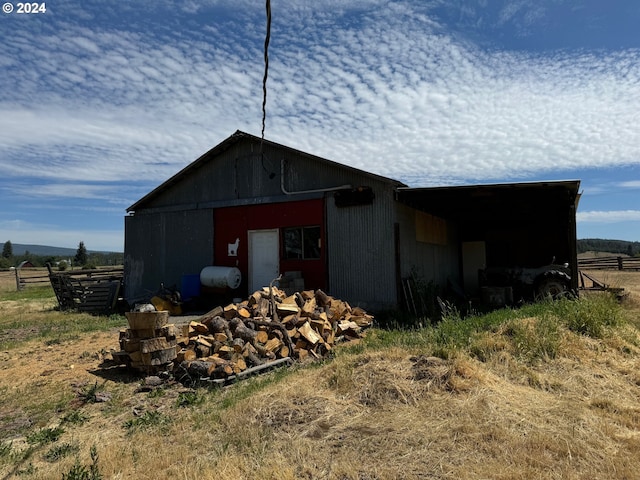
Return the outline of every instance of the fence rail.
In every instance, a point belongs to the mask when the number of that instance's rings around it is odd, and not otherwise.
[[[46,269],[32,267],[22,269],[20,268],[13,268],[0,270],[0,277],[3,281],[3,285],[8,285],[9,279],[13,278],[13,282],[17,291],[23,290],[27,285],[36,284],[49,284],[49,278]]]
[[[606,256],[608,257],[600,257],[584,258],[578,259],[578,268],[586,270],[633,270],[637,271],[640,270],[640,257]]]

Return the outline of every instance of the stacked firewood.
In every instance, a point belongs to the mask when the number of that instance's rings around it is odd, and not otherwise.
[[[222,307],[217,307],[184,328],[184,337],[178,341],[179,351],[175,360],[182,370],[194,376],[220,379],[240,374],[248,370],[262,368],[270,363],[288,359],[322,358],[328,354],[339,341],[361,339],[362,329],[371,325],[374,318],[359,307],[352,308],[347,302],[327,296],[322,290],[297,292],[289,297],[280,289],[267,287],[253,293],[247,300]]]
[[[129,325],[128,329],[120,331],[119,343],[121,348],[120,352],[113,352],[113,358],[132,368],[150,373],[164,369],[175,360],[177,344],[176,327],[172,324],[168,324],[169,312],[165,311],[138,311],[126,313]]]

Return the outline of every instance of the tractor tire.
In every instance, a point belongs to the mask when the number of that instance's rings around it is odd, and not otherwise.
[[[547,272],[536,282],[535,293],[536,300],[553,299],[553,300],[569,296],[570,290],[569,278],[566,275],[559,272]]]

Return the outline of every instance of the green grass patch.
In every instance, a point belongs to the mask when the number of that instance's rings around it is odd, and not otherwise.
[[[187,392],[180,392],[176,401],[176,406],[181,407],[190,407],[199,405],[203,404],[206,398],[201,392],[197,391],[189,391]]]
[[[166,427],[171,423],[171,419],[157,411],[148,411],[143,414],[135,418],[128,420],[124,423],[124,427],[127,431],[128,435],[137,430],[161,427]]]
[[[44,459],[48,462],[53,463],[58,461],[72,454],[78,453],[80,449],[77,444],[64,443],[51,447],[44,455]]]
[[[53,428],[43,428],[26,436],[26,440],[28,444],[35,445],[42,445],[55,442],[59,439],[64,432],[64,429],[61,427],[57,427]]]
[[[74,425],[81,425],[87,422],[91,418],[80,410],[75,410],[68,413],[62,417],[61,422]]]
[[[51,286],[49,285],[41,285],[39,286],[29,286],[29,287],[19,291],[16,290],[12,291],[4,291],[0,292],[0,301],[21,301],[42,300],[46,300],[50,299],[55,300],[55,295]]]
[[[52,310],[44,310],[40,312],[30,312],[3,316],[0,320],[0,328],[5,332],[5,336],[0,343],[0,350],[7,350],[18,347],[31,340],[40,339],[47,345],[60,345],[67,341],[79,339],[82,334],[97,332],[104,332],[127,325],[126,317],[117,315],[108,316],[93,316],[85,313],[69,312],[60,312]]]
[[[486,335],[496,333],[501,328],[515,355],[530,361],[555,358],[560,348],[561,328],[564,327],[574,332],[596,338],[601,338],[613,327],[621,325],[624,320],[622,308],[613,296],[609,295],[585,296],[575,299],[564,298],[558,300],[527,304],[519,308],[505,308],[485,313],[472,312],[464,316],[455,308],[448,309],[439,323],[420,328],[386,329],[371,329],[363,342],[352,347],[346,346],[340,350],[341,354],[357,354],[369,349],[404,348],[411,351],[423,351],[445,359],[455,357],[459,351],[464,350],[483,359],[493,351],[507,348],[497,342],[488,342]]]
[[[77,457],[73,466],[66,474],[62,473],[62,480],[102,480],[103,477],[99,470],[97,449],[95,445],[90,448],[91,464],[87,466],[81,464]]]
[[[9,457],[11,455],[13,446],[11,442],[3,441],[1,442],[0,443],[0,459]]]
[[[538,360],[548,360],[556,357],[560,349],[561,339],[560,323],[556,317],[549,313],[546,313],[529,321],[524,321],[521,319],[508,322],[505,328],[504,334],[511,339],[514,346],[515,354],[529,362],[534,362]]]
[[[97,397],[99,393],[104,391],[105,387],[106,381],[99,385],[97,381],[92,385],[88,385],[82,388],[78,393],[78,398],[85,404],[95,403],[99,400]]]

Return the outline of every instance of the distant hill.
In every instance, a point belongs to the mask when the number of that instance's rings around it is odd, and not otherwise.
[[[23,244],[17,244],[12,242],[12,247],[13,255],[18,256],[23,255],[28,251],[31,255],[61,257],[73,257],[77,254],[77,249],[39,245]],[[120,252],[103,252],[88,250],[87,253],[122,253]]]
[[[614,254],[626,254],[632,256],[640,254],[640,242],[635,242],[619,240],[603,239],[577,239],[577,249],[578,253],[591,252],[606,252]],[[63,257],[67,256],[74,257],[78,249],[38,245],[12,243],[13,254],[17,256],[24,255],[27,251],[32,255]],[[123,253],[121,252],[114,252],[96,251],[88,250],[88,253]]]
[[[640,242],[635,242],[619,240],[601,239],[579,239],[577,242],[577,253],[592,252],[605,252],[613,254],[625,254],[630,256],[634,256],[640,254]]]

